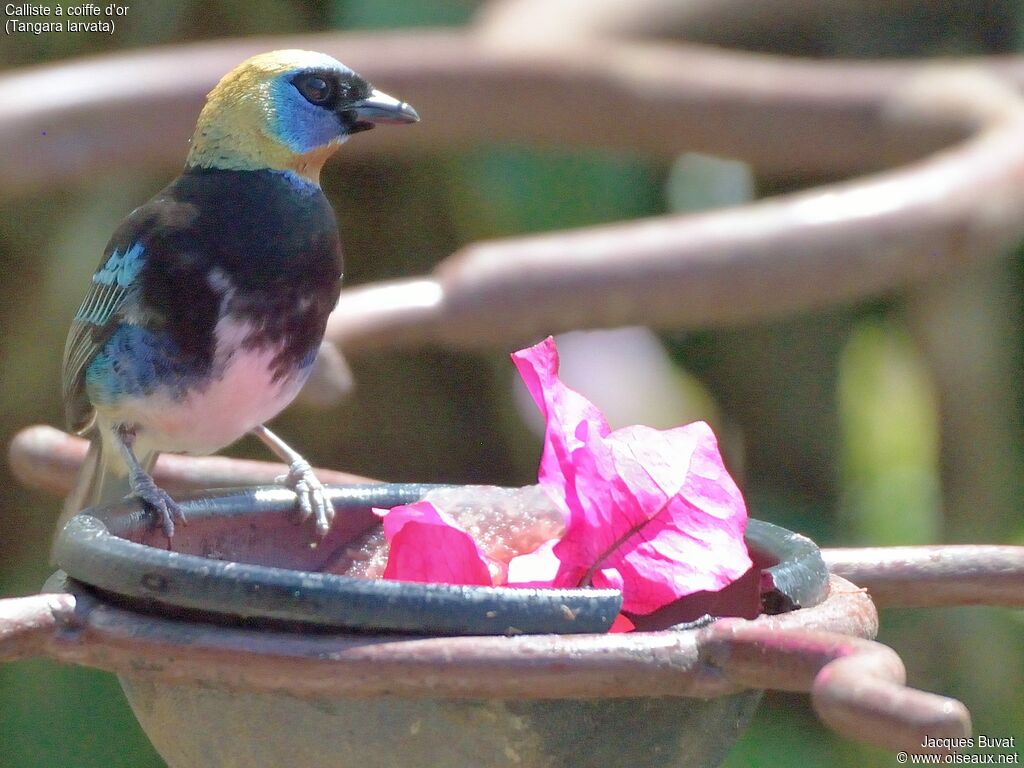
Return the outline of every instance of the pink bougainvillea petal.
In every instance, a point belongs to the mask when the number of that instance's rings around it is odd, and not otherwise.
[[[493,585],[488,559],[470,535],[427,501],[395,507],[383,515],[384,532],[391,546],[383,576],[387,579],[421,582],[433,582],[463,585]]]
[[[551,336],[535,346],[513,353],[512,358],[532,398],[545,418],[547,435],[560,434],[559,440],[545,439],[539,472],[540,484],[550,487],[569,487],[571,479],[565,476],[566,469],[571,467],[571,452],[583,446],[594,436],[606,436],[610,429],[601,411],[582,395],[563,385],[558,376],[559,360],[556,344]],[[561,494],[553,494],[553,498],[563,507],[563,512],[570,512]]]
[[[508,564],[506,585],[512,587],[551,587],[561,564],[553,553],[553,548],[557,543],[558,539],[553,539],[541,544],[535,551],[513,557]]]
[[[608,631],[610,633],[626,633],[634,631],[636,627],[632,621],[626,616],[620,613],[616,617]]]
[[[552,549],[561,564],[552,585],[560,587],[585,583],[622,589],[624,612],[646,614],[693,592],[719,590],[747,571],[751,565],[743,539],[747,511],[741,494],[724,467],[713,431],[702,422],[664,431],[636,425],[611,432],[598,408],[558,379],[558,355],[552,338],[512,356],[530,392],[547,420],[539,481],[564,508],[568,522],[565,537]]]

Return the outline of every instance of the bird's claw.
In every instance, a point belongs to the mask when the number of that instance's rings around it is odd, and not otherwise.
[[[134,477],[131,482],[133,495],[140,499],[144,506],[157,517],[156,523],[160,525],[168,539],[173,538],[175,531],[174,517],[184,524],[187,524],[187,519],[180,505],[176,502],[146,474],[141,474]]]
[[[276,479],[281,483],[296,492],[300,523],[308,520],[311,516],[315,517],[318,536],[322,537],[329,531],[335,515],[333,505],[327,496],[326,488],[315,475],[309,463],[301,459],[297,459],[290,464],[288,473]]]

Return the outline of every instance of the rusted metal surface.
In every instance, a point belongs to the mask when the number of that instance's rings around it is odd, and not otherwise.
[[[722,670],[728,679],[753,686],[796,691],[811,691],[813,706],[821,719],[840,734],[893,749],[920,750],[924,737],[965,737],[971,734],[970,716],[965,706],[957,700],[905,687],[906,671],[898,655],[886,646],[859,638],[818,631],[790,632],[724,619],[709,629],[709,637],[701,646],[702,659]]]
[[[26,486],[64,497],[70,490],[88,449],[88,441],[45,425],[36,425],[22,430],[13,439],[8,451],[8,459],[15,477]],[[171,492],[201,490],[210,488],[275,484],[276,478],[287,473],[288,469],[284,464],[216,456],[202,457],[162,454],[157,461],[154,473],[156,481]],[[354,474],[319,468],[315,471],[324,482],[334,484],[366,483],[374,481]]]
[[[287,45],[319,48],[338,55],[418,105],[424,122],[401,137],[372,136],[353,151],[448,149],[483,140],[626,147],[663,155],[694,149],[744,158],[778,175],[849,174],[917,161],[899,170],[735,209],[467,246],[423,279],[346,291],[331,322],[328,336],[347,351],[407,345],[507,346],[527,337],[573,328],[639,323],[674,329],[753,320],[876,295],[1004,252],[1024,236],[1024,113],[1014,88],[1021,72],[1011,63],[847,63],[811,62],[660,43],[580,40],[567,45],[516,49],[470,30],[377,36],[330,35],[220,42],[146,51],[14,73],[0,79],[0,142],[28,149],[0,158],[0,193],[12,194],[95,172],[110,164],[178,162],[204,93],[234,62],[259,50]],[[134,72],[127,88],[119,72]]]
[[[100,602],[86,593],[76,591],[63,597],[74,602],[73,616],[67,604],[60,606],[65,619],[31,635],[36,653],[121,674],[142,674],[166,682],[198,682],[231,688],[266,691],[284,690],[294,695],[478,697],[485,696],[542,698],[607,696],[718,695],[752,685],[750,680],[738,685],[699,663],[698,647],[708,635],[705,630],[617,635],[538,635],[514,637],[448,637],[426,638],[333,634],[317,635],[238,629],[145,616]],[[774,632],[829,631],[859,637],[873,637],[877,630],[877,614],[864,592],[837,581],[828,599],[819,606],[753,622]],[[7,645],[0,646],[0,659],[8,656]],[[25,642],[18,640],[19,653],[24,653]],[[41,614],[40,604],[29,607]]]
[[[878,607],[927,607],[969,605],[987,605],[1024,608],[1024,547],[989,545],[938,545],[892,547],[828,549],[821,551],[830,571],[865,587]]]
[[[708,636],[705,630],[614,635],[537,635],[513,637],[411,637],[333,634],[318,635],[239,629],[145,616],[97,601],[86,593],[74,591],[75,617],[69,626],[54,626],[48,637],[37,636],[37,652],[62,661],[93,666],[116,673],[141,674],[166,682],[196,682],[246,690],[285,691],[298,696],[339,695],[365,696],[388,695],[444,697],[514,697],[541,698],[609,696],[712,696],[751,686],[748,681],[738,684],[699,662],[699,648]],[[835,590],[821,606],[752,622],[780,634],[811,629],[869,638],[877,631],[877,616],[866,594],[847,585]]]
[[[894,651],[867,640],[877,632],[877,614],[865,592],[834,576],[831,594],[821,606],[752,621],[728,619],[699,630],[619,635],[421,638],[354,635],[310,635],[229,628],[141,615],[105,604],[82,592],[0,601],[0,616],[8,617],[0,627],[0,659],[36,654],[160,682],[203,685],[230,690],[277,692],[302,697],[335,696],[357,697],[502,698],[525,699],[653,696],[718,696],[750,687],[812,692],[815,706],[826,722],[849,736],[896,748],[916,745],[921,724],[928,723],[928,735],[962,735],[970,732],[966,711],[958,702],[903,687],[905,671]]]
[[[430,277],[375,284],[344,291],[328,327],[328,338],[349,351],[432,344],[454,347],[508,346],[551,333],[584,327],[608,327],[639,323],[654,327],[678,329],[744,322],[841,303],[883,293],[1009,250],[1024,234],[1024,148],[1018,139],[1024,127],[1024,113],[1011,110],[975,139],[939,157],[896,172],[731,209],[696,215],[667,216],[636,222],[472,244],[442,262]]]
[[[346,154],[452,148],[488,140],[632,148],[664,156],[690,149],[746,158],[766,170],[843,174],[882,167],[920,156],[962,136],[966,128],[958,119],[936,117],[908,132],[898,117],[879,108],[916,70],[905,65],[786,61],[701,47],[600,41],[543,49],[512,49],[473,31],[419,31],[413,33],[337,34],[250,38],[154,48],[20,70],[0,77],[0,140],[32,148],[45,139],[48,150],[33,161],[11,152],[0,160],[0,194],[9,195],[102,172],[108,165],[179,165],[205,95],[224,73],[249,56],[273,48],[302,47],[330,53],[416,104],[424,122],[405,137],[372,136],[345,149]],[[123,71],[134,72],[130,83],[124,83]]]
[[[58,631],[72,623],[76,601],[73,596],[65,594],[38,594],[25,597],[0,599],[0,661],[10,661],[39,655],[41,650]]]
[[[893,668],[893,656],[897,662],[899,657],[884,646],[852,643],[837,647],[835,659],[822,668],[815,678],[811,691],[813,707],[821,720],[835,731],[848,737],[895,750],[941,752],[955,751],[947,748],[923,748],[927,736],[941,744],[943,739],[958,739],[962,742],[972,734],[971,716],[965,705],[955,699],[903,686],[904,675]]]
[[[1024,121],[1018,98],[995,82],[951,71],[921,74],[916,84],[903,80],[902,102],[892,92],[874,105],[880,111],[944,111],[979,129],[975,137],[945,152],[896,171],[732,209],[696,215],[682,215],[469,245],[442,262],[430,276],[355,288],[344,293],[328,327],[328,338],[350,351],[430,344],[459,347],[507,346],[549,333],[584,327],[607,327],[634,323],[676,329],[752,321],[881,294],[1007,251],[1024,235],[1024,149],[1018,140]]]
[[[946,112],[979,129],[975,137],[933,157],[895,171],[731,209],[696,215],[681,215],[468,245],[441,263],[430,276],[361,287],[344,292],[328,327],[328,338],[349,351],[432,344],[454,347],[509,346],[550,333],[585,327],[609,327],[635,323],[676,330],[758,320],[881,294],[1007,251],[1024,236],[1024,149],[1018,139],[1024,124],[1019,98],[996,82],[950,70],[920,74],[916,83],[903,78],[874,105],[878,111],[911,113]]]
[[[1019,97],[995,81],[953,69],[897,78],[873,106],[881,114],[899,114],[910,122],[944,114],[978,130],[974,137],[941,154],[894,171],[733,209],[697,215],[671,216],[470,245],[440,263],[428,278],[385,283],[345,291],[331,320],[327,337],[349,351],[429,344],[460,347],[506,346],[547,334],[578,328],[640,324],[659,328],[682,329],[745,322],[882,294],[1008,251],[1024,236],[1024,149],[1018,140],[1024,121]],[[770,73],[777,62],[765,62],[760,74]]]

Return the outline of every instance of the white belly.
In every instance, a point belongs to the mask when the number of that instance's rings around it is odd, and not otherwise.
[[[240,343],[247,329],[235,328],[218,330],[219,342],[214,370],[219,372],[212,380],[195,389],[181,400],[161,393],[121,401],[116,409],[105,410],[103,416],[111,421],[134,425],[139,449],[152,448],[164,452],[207,454],[215,452],[239,439],[257,426],[273,418],[295,398],[311,369],[296,371],[292,376],[274,382],[271,364],[277,350],[243,350]]]

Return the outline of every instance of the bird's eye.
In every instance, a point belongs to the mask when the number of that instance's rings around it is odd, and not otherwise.
[[[319,75],[310,74],[301,76],[294,81],[294,85],[305,99],[316,106],[324,106],[330,104],[334,95],[334,87],[330,81]]]

